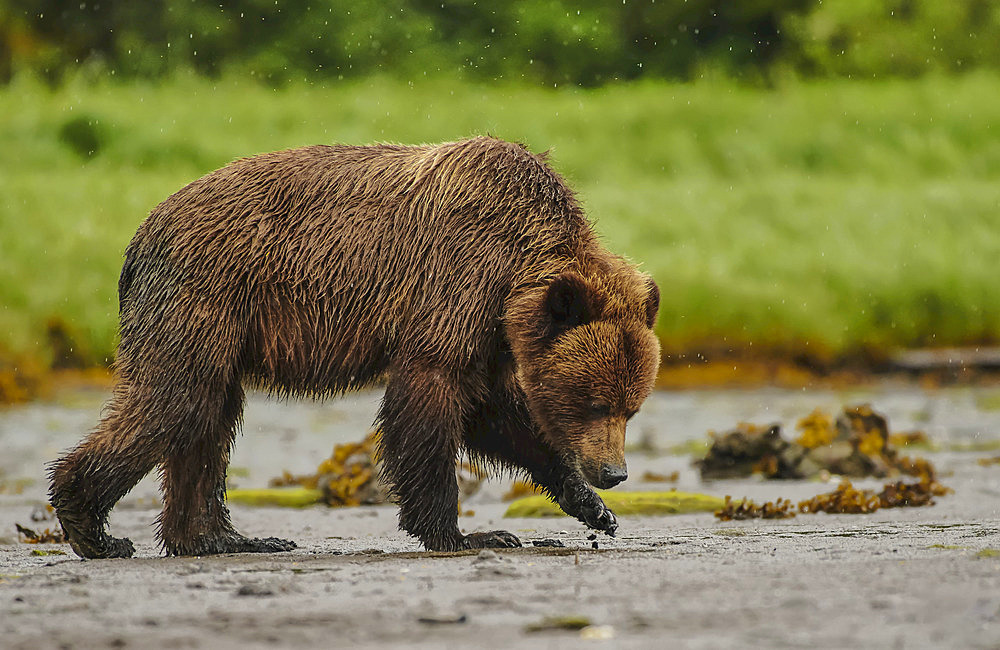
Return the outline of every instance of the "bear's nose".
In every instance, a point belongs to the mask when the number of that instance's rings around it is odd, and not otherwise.
[[[620,466],[616,465],[604,464],[601,469],[600,476],[602,485],[604,489],[608,489],[617,485],[626,479],[628,475],[627,468],[623,465]]]

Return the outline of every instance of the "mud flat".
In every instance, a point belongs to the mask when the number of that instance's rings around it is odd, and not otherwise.
[[[44,529],[52,522],[31,522],[30,513],[44,497],[43,465],[95,423],[105,393],[85,391],[0,412],[0,648],[187,647],[578,647],[581,643],[607,647],[996,647],[1000,639],[1000,466],[976,462],[1000,454],[1000,391],[989,387],[924,390],[909,384],[888,384],[851,391],[716,391],[657,393],[629,430],[630,443],[642,443],[629,457],[631,477],[621,490],[663,490],[665,484],[641,482],[643,472],[679,473],[678,489],[758,499],[807,498],[833,486],[812,481],[700,480],[688,457],[666,452],[741,420],[788,425],[818,406],[834,411],[847,402],[870,401],[900,429],[921,428],[939,448],[912,452],[930,458],[954,493],[925,508],[882,510],[870,515],[804,515],[781,521],[718,522],[711,514],[621,518],[618,539],[601,536],[595,551],[584,527],[568,519],[503,519],[505,482],[492,482],[462,504],[464,530],[507,528],[525,540],[559,539],[566,547],[430,555],[397,531],[394,507],[277,509],[233,506],[233,520],[244,533],[294,538],[301,547],[292,553],[268,556],[238,555],[202,558],[162,558],[154,543],[152,522],[158,511],[156,481],[146,479],[112,514],[113,531],[137,542],[137,558],[80,562],[66,546],[18,543],[14,522]],[[369,393],[319,405],[251,398],[233,462],[232,482],[258,488],[282,471],[309,472],[335,443],[360,438],[373,416],[379,394]],[[858,486],[875,487],[878,481],[855,481]]]

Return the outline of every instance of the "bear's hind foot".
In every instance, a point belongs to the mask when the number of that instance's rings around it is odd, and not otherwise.
[[[79,536],[75,537],[67,534],[67,540],[75,553],[82,558],[89,559],[131,558],[135,552],[134,544],[127,538],[116,538],[104,533],[96,540],[83,538]]]
[[[463,537],[462,548],[467,549],[500,548],[518,548],[523,545],[518,538],[510,532],[499,530],[498,531],[480,532],[472,533]]]
[[[102,532],[98,537],[88,536],[63,528],[68,542],[75,553],[82,558],[91,559],[129,558],[134,555],[135,547],[129,538],[116,538]]]
[[[269,553],[286,552],[297,548],[297,544],[293,541],[273,537],[261,538],[251,538],[236,534],[230,534],[213,538],[199,538],[195,544],[164,544],[167,555],[176,556],[198,556],[239,553]]]
[[[135,550],[133,543],[127,538],[115,538],[103,531],[102,527],[73,525],[79,518],[65,512],[61,513],[57,510],[57,516],[67,542],[78,556],[85,559],[129,558],[134,554]]]

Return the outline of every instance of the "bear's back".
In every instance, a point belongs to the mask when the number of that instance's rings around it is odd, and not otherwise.
[[[591,231],[571,191],[541,158],[514,144],[486,137],[434,146],[312,146],[242,158],[186,186],[156,207],[139,233],[162,244],[168,241],[173,254],[191,273],[221,257],[231,257],[275,277],[286,274],[299,280],[329,273],[320,268],[362,258],[371,264],[392,265],[399,257],[419,259],[432,266],[451,267],[489,256],[490,251],[504,250],[507,256],[531,257],[572,246]],[[203,272],[215,276],[215,268],[202,268]]]
[[[139,280],[146,284],[167,281],[211,304],[230,305],[238,322],[257,323],[249,331],[289,332],[288,350],[306,341],[298,326],[308,323],[330,337],[324,348],[345,359],[350,349],[371,349],[369,356],[391,356],[401,346],[421,347],[451,356],[475,357],[477,348],[496,346],[505,300],[514,288],[539,281],[571,265],[597,242],[574,196],[555,172],[523,147],[488,137],[434,146],[312,146],[244,158],[191,183],[160,204],[141,227],[126,256],[139,261],[131,270],[141,277],[143,264],[155,270]]]

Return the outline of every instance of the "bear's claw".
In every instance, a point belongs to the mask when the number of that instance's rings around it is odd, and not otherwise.
[[[588,500],[588,503],[584,504],[577,515],[578,519],[590,528],[604,532],[610,536],[614,536],[618,526],[616,517],[613,513],[596,494],[592,493],[594,500]]]
[[[581,482],[574,482],[565,486],[559,502],[560,507],[568,514],[575,517],[590,528],[601,531],[613,537],[618,527],[616,516],[604,503],[602,499],[590,488]]]
[[[617,519],[613,512],[602,503],[601,504],[603,511],[597,515],[594,525],[588,522],[589,527],[605,532],[609,536],[614,537],[618,527]]]
[[[517,548],[522,546],[520,540],[514,535],[507,531],[500,530],[496,531],[471,533],[462,539],[462,547],[466,549],[499,548]]]

